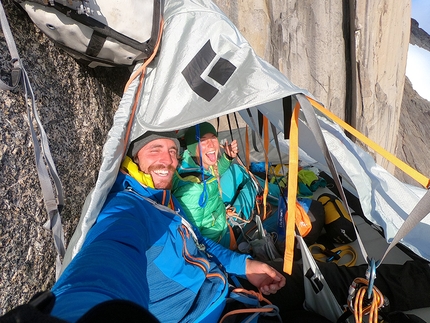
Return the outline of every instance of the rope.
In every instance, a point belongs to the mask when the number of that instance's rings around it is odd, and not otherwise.
[[[228,317],[234,315],[248,313],[269,313],[277,310],[272,306],[272,303],[264,297],[263,296],[260,292],[256,292],[251,290],[247,290],[242,288],[235,288],[232,292],[239,294],[239,293],[246,294],[253,296],[258,299],[259,302],[264,302],[270,306],[266,306],[255,308],[250,308],[233,310],[227,313],[220,319],[219,323],[221,323]]]
[[[372,289],[372,299],[366,299],[368,288],[368,280],[361,278],[356,278],[351,285],[350,290],[350,294],[348,297],[348,306],[352,313],[354,313],[354,318],[356,323],[363,323],[363,315],[369,314],[369,323],[378,323],[378,309],[383,306],[384,302],[384,296],[375,285]]]

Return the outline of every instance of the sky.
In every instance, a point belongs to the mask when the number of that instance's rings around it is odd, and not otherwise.
[[[430,52],[427,51],[414,45],[409,45],[408,59],[407,63],[406,74],[413,86],[414,90],[418,92],[422,97],[430,101]],[[419,27],[425,30],[430,35],[430,0],[412,0],[412,9],[411,16],[419,23]]]

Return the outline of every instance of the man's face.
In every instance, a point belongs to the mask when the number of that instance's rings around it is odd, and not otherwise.
[[[177,147],[174,141],[170,139],[156,139],[145,145],[137,154],[137,162],[140,170],[147,174],[151,175],[155,189],[170,189],[172,184],[172,178],[178,165],[177,155],[178,155]]]
[[[200,144],[201,148],[203,165],[205,169],[207,169],[216,163],[218,159],[218,155],[220,150],[220,147],[218,139],[213,133],[208,133],[200,138]],[[200,162],[200,152],[197,144],[196,153],[197,161]]]

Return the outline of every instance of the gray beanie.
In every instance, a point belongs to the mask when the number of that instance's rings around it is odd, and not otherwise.
[[[132,158],[147,144],[152,141],[159,139],[170,139],[175,142],[176,145],[179,153],[180,148],[180,144],[178,139],[176,138],[177,136],[178,135],[174,132],[158,132],[148,131],[136,139],[132,142],[131,142],[127,155]]]

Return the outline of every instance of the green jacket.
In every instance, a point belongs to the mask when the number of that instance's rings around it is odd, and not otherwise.
[[[186,149],[183,155],[183,159],[173,179],[173,185],[172,192],[180,203],[187,215],[190,222],[196,226],[205,237],[217,242],[223,237],[227,230],[227,224],[225,207],[219,190],[218,181],[211,166],[209,170],[204,170],[204,176],[206,180],[206,194],[202,195],[204,188],[200,166],[194,160]],[[220,177],[230,166],[231,162],[224,153],[217,164]],[[199,200],[206,195],[206,203],[203,208],[199,204]]]

